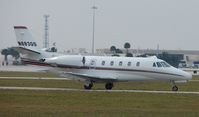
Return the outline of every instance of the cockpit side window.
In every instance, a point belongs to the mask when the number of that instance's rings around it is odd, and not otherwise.
[[[165,62],[161,62],[162,66],[165,67],[170,67],[170,65],[169,64]]]
[[[162,67],[161,63],[160,62],[156,62],[156,63],[158,67]]]
[[[167,67],[166,66],[164,62],[160,62],[163,67]]]

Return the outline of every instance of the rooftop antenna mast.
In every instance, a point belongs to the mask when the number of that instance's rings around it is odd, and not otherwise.
[[[45,34],[44,35],[44,40],[43,47],[45,48],[49,48],[49,32],[48,19],[50,16],[51,15],[44,15],[45,22],[44,29]]]

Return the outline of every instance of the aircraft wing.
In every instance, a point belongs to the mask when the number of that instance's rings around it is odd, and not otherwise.
[[[117,78],[109,76],[103,77],[105,76],[98,76],[86,74],[77,73],[69,72],[65,72],[65,74],[66,74],[78,77],[82,79],[96,81],[114,81],[112,82],[117,81]]]
[[[40,52],[32,50],[26,48],[20,47],[11,47],[20,53],[25,54],[42,54]]]

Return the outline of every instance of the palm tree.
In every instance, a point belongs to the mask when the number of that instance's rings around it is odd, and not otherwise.
[[[4,60],[7,61],[7,57],[9,54],[9,53],[8,49],[3,49],[1,52],[1,54],[5,56]]]
[[[9,48],[9,54],[13,56],[12,57],[16,58],[15,59],[15,62],[20,56],[19,52],[13,49],[14,48]]]
[[[123,52],[123,51],[117,48],[116,51],[116,53],[118,53],[122,54]]]
[[[20,56],[19,52],[18,52],[12,48],[7,48],[9,49],[3,49],[1,52],[1,54],[5,56],[4,60],[5,60],[7,66],[8,64],[7,56],[10,55],[15,58],[15,62]],[[5,62],[1,63],[4,64],[4,63]]]
[[[124,47],[126,50],[126,54],[128,54],[128,50],[130,47],[131,46],[130,43],[126,42],[124,45]]]

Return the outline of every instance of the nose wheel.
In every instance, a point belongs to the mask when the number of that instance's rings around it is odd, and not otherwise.
[[[178,91],[178,87],[176,85],[174,81],[171,81],[172,87],[172,91]]]
[[[176,85],[172,87],[172,91],[178,91],[178,87]]]

